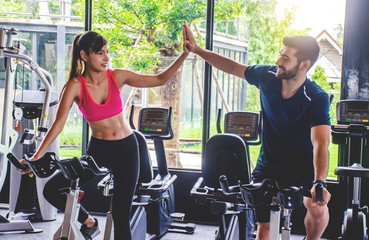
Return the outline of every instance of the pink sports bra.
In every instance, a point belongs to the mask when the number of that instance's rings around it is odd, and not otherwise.
[[[96,103],[92,98],[88,90],[85,80],[83,76],[79,76],[78,78],[81,84],[80,101],[78,107],[82,113],[84,117],[88,122],[92,122],[102,120],[116,115],[123,111],[123,100],[118,86],[113,75],[111,70],[107,68],[107,72],[109,84],[109,95],[105,103],[103,104]]]

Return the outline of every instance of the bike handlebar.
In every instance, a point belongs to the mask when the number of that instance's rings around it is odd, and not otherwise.
[[[13,153],[9,152],[7,155],[8,160],[18,169],[24,171],[28,169],[30,167],[26,164],[24,164],[20,163]]]
[[[267,200],[268,196],[280,195],[281,198],[286,199],[285,202],[291,201],[287,205],[293,209],[301,205],[303,196],[307,197],[312,198],[310,190],[301,187],[289,186],[284,188],[280,188],[275,180],[269,179],[265,179],[263,182],[254,184],[243,184],[239,183],[241,194],[246,204],[247,202],[250,206],[254,207],[258,206]],[[324,203],[323,187],[324,188],[322,184],[318,183],[315,188],[316,199],[317,203]],[[223,184],[225,182],[223,178],[222,180]]]
[[[315,188],[315,192],[316,202],[319,203],[323,203],[324,201],[323,188],[324,188],[322,184],[321,183],[317,183],[319,184],[316,184]]]
[[[101,175],[106,174],[110,171],[106,168],[102,168],[98,167],[98,166],[94,160],[92,156],[88,155],[83,155],[80,159],[80,160],[84,166],[86,166],[91,169],[94,174],[97,175]],[[86,165],[85,165],[83,161],[87,162],[86,163]]]
[[[56,157],[55,153],[47,152],[39,159],[34,161],[30,161],[28,156],[24,155],[27,162],[32,165],[31,168],[35,173],[39,177],[43,178],[49,176],[55,171],[55,167],[65,171],[62,173],[68,172],[68,165],[72,162],[65,159],[60,160]],[[106,174],[110,171],[106,168],[99,168],[92,156],[88,155],[84,155],[79,158],[80,163],[84,168],[86,167],[90,169],[96,175],[101,175]],[[7,156],[10,162],[18,169],[24,171],[31,167],[30,165],[22,164],[13,153],[9,152]],[[76,165],[70,169],[72,171],[76,166]]]
[[[240,191],[238,186],[232,186],[230,187],[226,176],[225,175],[221,175],[219,178],[220,188],[221,186],[222,192],[226,195],[234,195],[239,194]]]

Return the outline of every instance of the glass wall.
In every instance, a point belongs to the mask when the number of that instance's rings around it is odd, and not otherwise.
[[[331,114],[332,124],[336,123],[335,109],[336,103],[340,98],[339,94],[340,88],[343,38],[346,1],[342,0],[337,1],[331,0],[326,1],[274,0],[258,1],[248,0],[244,1],[235,9],[225,7],[223,0],[215,1],[215,20],[224,15],[229,15],[229,20],[233,20],[235,16],[243,16],[247,19],[246,28],[241,27],[243,22],[234,23],[232,28],[232,22],[224,23],[220,26],[216,21],[216,28],[215,37],[218,30],[227,25],[232,29],[246,29],[245,33],[247,46],[247,58],[245,62],[249,65],[258,64],[274,64],[279,56],[279,51],[282,46],[282,38],[287,35],[294,35],[298,34],[309,35],[317,39],[321,49],[319,58],[315,65],[308,71],[308,77],[315,81],[329,94],[334,95],[334,100],[331,105]],[[233,108],[234,98],[230,97],[225,97],[226,100],[221,100],[213,95],[218,91],[214,76],[212,83],[212,97],[210,105],[212,114],[211,119],[215,118],[214,114],[218,108],[222,108],[224,114],[229,108],[231,112],[235,110],[260,111],[259,91],[254,87],[241,81],[245,85],[242,96],[246,99],[241,99],[246,103],[240,108]],[[329,176],[334,177],[334,170],[337,165],[337,145],[330,144],[330,167]],[[221,83],[221,90],[225,93],[230,92],[235,95],[238,90],[229,91],[239,80],[226,76],[225,83]],[[259,151],[259,146],[251,146],[251,159],[256,162]],[[232,58],[233,54],[223,50],[218,50],[215,46],[213,50],[223,55]],[[226,74],[216,71],[218,77]],[[212,127],[211,134],[216,133],[216,129]],[[238,62],[242,62],[242,58],[236,58]],[[224,9],[218,13],[217,9]],[[211,120],[211,127],[215,121]],[[214,38],[214,46],[217,45]],[[227,103],[230,107],[225,107]],[[225,38],[230,39],[229,35]]]
[[[25,1],[18,1],[0,0],[0,25],[8,29],[13,28],[17,29],[17,34],[13,37],[15,43],[20,42],[22,52],[32,58],[34,62],[49,73],[52,79],[52,90],[58,94],[65,82],[69,67],[70,50],[73,38],[75,34],[83,30],[84,22],[82,15],[84,12],[84,0],[53,0],[43,1],[39,0]],[[67,126],[63,131],[60,138],[62,147],[65,145],[78,145],[77,150],[71,155],[76,156],[80,155],[81,136],[82,132],[81,123],[82,117],[75,113],[77,112],[74,105],[67,121]],[[22,94],[27,94],[27,90],[39,90],[44,88],[39,78],[27,66],[20,64],[16,64],[15,71],[15,85],[16,93],[13,95]],[[0,68],[0,88],[3,97],[5,81],[5,69]],[[0,58],[1,66],[4,66],[4,58]],[[37,119],[34,124],[37,125]]]
[[[342,53],[345,0],[331,0],[322,2],[291,0],[284,1],[276,0],[257,1],[251,0],[215,0],[214,29],[214,51],[244,64],[275,64],[283,36],[294,34],[308,34],[317,38],[323,48],[319,60],[309,73],[309,77],[319,82],[330,93],[335,94],[335,100],[339,100],[340,68],[340,60]],[[111,68],[124,68],[143,73],[153,74],[163,70],[167,66],[182,52],[182,23],[186,19],[200,45],[205,46],[206,10],[206,0],[178,0],[174,1],[152,0],[112,0],[108,2],[101,0],[92,0],[92,29],[104,35],[109,41],[111,57]],[[64,83],[68,73],[71,43],[75,34],[84,30],[84,0],[38,0],[20,1],[0,0],[0,25],[17,28],[20,32],[14,37],[25,46],[29,55],[43,68],[50,72],[53,79],[54,90],[59,92]],[[125,113],[128,118],[130,105],[173,107],[175,115],[173,121],[175,136],[172,141],[166,141],[168,166],[178,168],[201,169],[203,114],[204,61],[194,54],[190,54],[182,68],[174,78],[163,87],[146,89],[135,89],[125,86],[122,93],[125,101]],[[260,111],[258,90],[242,80],[213,68],[211,84],[210,115],[210,135],[216,134],[215,122],[218,109],[222,109],[223,114],[228,111]],[[82,117],[75,105],[71,110],[66,126],[61,135],[62,154],[73,157],[81,153]],[[39,80],[26,68],[17,66],[17,89],[37,89],[41,87]],[[313,19],[305,14],[310,6],[315,6]],[[4,87],[4,73],[0,72],[0,88]],[[252,149],[254,162],[257,157],[258,147]],[[332,119],[335,120],[335,101],[332,105]]]

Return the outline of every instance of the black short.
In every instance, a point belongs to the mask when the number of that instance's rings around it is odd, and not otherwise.
[[[313,169],[307,168],[302,171],[292,171],[288,172],[275,170],[270,170],[260,169],[256,168],[253,173],[253,179],[254,183],[259,183],[266,179],[273,179],[277,182],[279,187],[296,186],[298,187],[301,186],[305,189],[311,190],[312,184],[314,178],[314,174]],[[264,206],[260,206],[255,209],[256,221],[261,223],[270,222],[270,208],[266,205]]]

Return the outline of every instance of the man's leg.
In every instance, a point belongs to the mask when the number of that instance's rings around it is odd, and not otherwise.
[[[269,235],[270,225],[269,220],[270,222],[270,209],[268,206],[264,205],[260,206],[255,208],[255,214],[257,225],[257,233],[256,240],[269,240]]]
[[[267,223],[259,223],[258,221],[257,226],[257,235],[256,240],[269,240],[269,229],[270,225],[267,221]]]
[[[319,240],[322,235],[328,224],[329,220],[329,211],[327,205],[321,206],[317,204],[312,205],[314,204],[313,203],[312,199],[308,198],[304,198],[304,204],[307,209],[307,213],[305,217],[306,236],[306,240]]]

